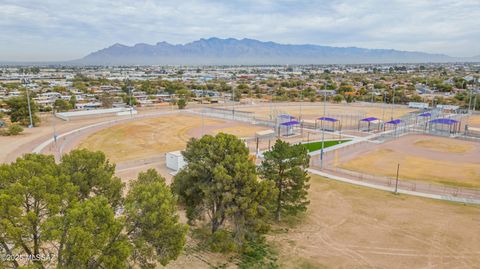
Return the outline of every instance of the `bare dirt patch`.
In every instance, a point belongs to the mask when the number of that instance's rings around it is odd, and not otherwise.
[[[480,115],[475,115],[471,117],[470,116],[469,123],[470,125],[474,127],[480,127]]]
[[[281,268],[474,268],[480,264],[480,208],[421,198],[402,195],[397,196],[390,193],[323,179],[317,176],[311,176],[310,203],[306,216],[301,224],[292,228],[286,233],[275,234],[269,237],[279,249]]]
[[[478,143],[447,138],[413,135],[409,135],[396,140],[379,145],[371,145],[369,149],[360,151],[345,158],[340,163],[338,167],[367,174],[373,175],[394,177],[396,173],[397,164],[400,164],[400,178],[465,187],[480,187],[480,146]]]
[[[462,153],[467,152],[473,150],[472,146],[461,142],[462,141],[456,141],[452,140],[448,141],[448,143],[442,139],[436,138],[431,138],[427,139],[420,139],[414,142],[414,145],[420,147],[428,149],[434,151],[450,153]]]

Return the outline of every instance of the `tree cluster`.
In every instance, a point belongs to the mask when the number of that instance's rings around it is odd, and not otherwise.
[[[92,152],[85,150],[75,150],[63,157],[58,165],[52,156],[33,154],[28,154],[12,163],[0,165],[0,255],[7,257],[25,257],[21,259],[4,259],[0,261],[0,268],[17,268],[21,267],[34,268],[154,268],[158,264],[164,265],[178,256],[184,246],[187,227],[179,223],[176,208],[176,199],[161,176],[153,169],[139,175],[138,179],[131,184],[128,193],[124,195],[124,184],[114,175],[115,165],[110,163],[102,152]]]
[[[12,122],[17,122],[22,125],[26,126],[30,124],[30,120],[28,106],[28,101],[26,95],[22,95],[24,96],[15,97],[7,99],[5,102],[9,108],[8,114]],[[40,118],[36,115],[39,110],[37,105],[30,95],[30,106],[32,117],[33,126],[37,126],[40,122]]]
[[[232,239],[235,245],[242,247],[245,243],[257,239],[269,230],[269,224],[274,220],[279,221],[281,215],[294,215],[305,211],[307,204],[308,176],[306,172],[309,161],[307,150],[301,145],[292,145],[278,140],[272,150],[265,154],[265,159],[258,170],[250,155],[247,148],[243,142],[233,135],[220,133],[215,136],[206,135],[199,139],[192,139],[188,142],[186,150],[182,153],[188,165],[175,176],[172,185],[173,191],[179,196],[181,204],[185,207],[188,219],[191,225],[206,224],[209,228],[212,238],[221,238],[222,243]]]

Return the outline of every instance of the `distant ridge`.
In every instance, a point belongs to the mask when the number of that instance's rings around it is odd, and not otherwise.
[[[111,65],[134,64],[145,65],[178,64],[198,65],[217,64],[328,64],[387,63],[449,62],[463,60],[440,54],[432,54],[420,52],[411,52],[388,49],[368,49],[353,47],[337,47],[314,45],[290,45],[271,42],[264,42],[252,39],[243,39],[239,40],[234,38],[222,39],[213,37],[208,39],[202,39],[182,45],[175,45],[165,42],[160,42],[154,45],[141,43],[133,46],[128,46],[117,43],[109,47],[92,53],[81,59],[71,62],[76,64],[95,65]]]

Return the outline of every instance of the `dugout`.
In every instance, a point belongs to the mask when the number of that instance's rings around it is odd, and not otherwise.
[[[461,123],[460,121],[452,119],[444,118],[437,118],[439,119],[430,120],[428,124],[428,129],[430,133],[451,134],[449,135],[460,133]]]
[[[316,127],[319,127],[320,130],[329,131],[331,132],[340,131],[341,129],[340,121],[338,119],[330,117],[321,117],[319,118],[318,118],[316,123]]]
[[[289,121],[281,123],[280,124],[278,129],[279,135],[280,136],[290,136],[295,134],[294,131],[296,126],[297,128],[300,124],[300,122],[295,120],[291,120],[293,121]]]
[[[381,126],[382,121],[379,119],[375,117],[369,117],[367,118],[361,119],[358,124],[358,130],[360,131],[364,131],[369,132],[375,130],[379,131]]]

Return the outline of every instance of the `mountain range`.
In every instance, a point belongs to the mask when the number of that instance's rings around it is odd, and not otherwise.
[[[202,39],[186,44],[172,44],[165,42],[160,42],[154,45],[140,43],[133,46],[128,46],[117,43],[109,47],[92,53],[81,59],[69,62],[74,64],[91,65],[216,65],[303,64],[347,64],[370,63],[403,63],[440,62],[480,61],[480,57],[464,58],[457,58],[442,54],[433,54],[421,52],[402,51],[390,49],[369,49],[353,47],[338,47],[314,45],[297,45],[281,44],[273,42],[264,42],[252,39],[236,39],[232,38],[222,39],[213,37],[208,39]]]

